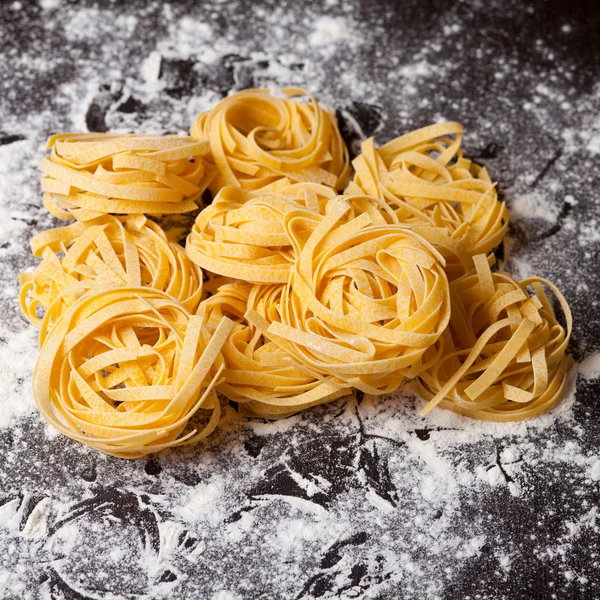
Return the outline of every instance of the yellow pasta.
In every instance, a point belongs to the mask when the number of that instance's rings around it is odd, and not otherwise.
[[[106,215],[87,222],[77,222],[66,227],[53,229],[40,233],[31,240],[31,247],[34,255],[44,259],[33,272],[22,273],[20,277],[21,288],[20,299],[22,311],[28,320],[39,327],[45,318],[45,329],[49,330],[62,313],[79,297],[97,285],[146,286],[165,291],[183,304],[189,312],[195,312],[201,299],[202,291],[202,271],[188,259],[182,247],[174,242],[169,242],[164,232],[157,224],[141,215],[126,217]]]
[[[134,287],[114,288],[99,286],[78,300],[58,321],[41,348],[33,378],[34,399],[42,416],[61,433],[106,453],[125,458],[135,458],[170,447],[193,443],[211,433],[219,421],[220,405],[213,388],[222,376],[223,365],[221,349],[234,323],[224,317],[210,335],[201,317],[190,315],[182,305],[163,292],[149,288]],[[198,410],[208,418],[201,427],[185,427]]]
[[[49,138],[47,147],[51,149],[51,156],[42,160],[40,168],[44,174],[41,181],[45,208],[58,219],[86,221],[108,213],[121,214],[180,214],[196,210],[202,194],[215,174],[214,169],[205,166],[204,156],[209,152],[209,142],[183,136],[126,135],[93,133],[83,134],[58,134]]]
[[[421,414],[426,414],[437,406],[479,419],[491,421],[517,421],[535,416],[550,408],[558,399],[563,389],[568,369],[572,361],[565,353],[571,333],[572,319],[568,304],[558,289],[548,281],[534,276],[519,282],[506,273],[492,272],[484,255],[474,256],[475,270],[450,283],[452,309],[450,325],[430,352],[438,356],[433,365],[420,374],[415,385],[417,392],[429,402]],[[566,330],[557,320],[552,306],[543,290],[543,286],[550,288],[558,299],[566,318]],[[528,285],[534,289],[536,295],[531,296],[527,290]]]
[[[280,321],[266,322],[255,309],[249,307],[246,317],[255,327],[289,354],[294,361],[319,377],[333,376],[339,382],[374,395],[394,391],[405,377],[415,377],[426,365],[422,360],[424,352],[438,340],[450,317],[448,283],[442,267],[443,259],[433,247],[411,231],[397,225],[373,225],[369,213],[364,213],[349,220],[343,218],[352,209],[349,201],[341,199],[331,203],[325,217],[321,217],[306,240],[297,233],[306,230],[304,221],[314,219],[314,213],[299,210],[286,218],[286,228],[300,249],[288,283],[283,289],[280,304]]]
[[[211,205],[199,214],[186,243],[186,252],[192,261],[213,273],[254,283],[286,283],[298,252],[283,225],[286,216],[298,210],[312,209],[315,228],[330,201],[337,202],[338,196],[330,197],[317,193],[306,184],[297,184],[272,193],[256,192],[252,193],[233,187],[223,188]],[[363,196],[343,196],[351,205],[351,217],[363,213],[370,214],[373,222],[380,224],[397,222],[394,212],[383,200]]]
[[[399,221],[410,225],[413,230],[435,245],[446,259],[446,273],[451,280],[473,268],[472,256],[490,252],[500,244],[507,230],[509,217],[505,203],[498,200],[495,185],[490,179],[486,169],[463,157],[460,147],[463,128],[459,123],[447,122],[426,127],[401,136],[376,149],[372,137],[362,144],[362,154],[353,161],[356,174],[345,192],[350,193],[362,192],[384,199],[395,209]]]
[[[518,283],[507,273],[493,272],[494,253],[507,231],[509,214],[485,168],[462,157],[462,125],[449,121],[409,132],[376,149],[373,138],[364,141],[351,183],[349,155],[333,112],[300,88],[285,88],[279,97],[262,88],[235,93],[197,117],[189,136],[58,134],[48,140],[50,155],[41,161],[43,204],[54,217],[74,223],[38,234],[30,241],[33,254],[42,260],[35,270],[21,274],[20,306],[27,319],[40,328],[40,353],[33,375],[34,400],[42,416],[61,433],[113,456],[134,458],[204,439],[218,426],[221,410],[218,393],[239,404],[240,414],[276,419],[353,394],[354,389],[373,395],[392,393],[406,380],[427,402],[423,416],[437,406],[482,420],[514,421],[536,416],[554,404],[561,395],[572,360],[566,353],[573,322],[567,302],[554,284],[534,276]],[[560,323],[543,288],[552,290],[562,308],[567,326]],[[215,200],[195,217],[203,192],[208,189]],[[189,230],[184,250],[179,244]]]
[[[241,281],[221,286],[213,296],[203,302],[199,312],[205,319],[207,328],[213,332],[225,315],[237,322],[223,349],[225,368],[222,381],[216,389],[228,398],[239,403],[243,413],[268,418],[281,418],[315,405],[329,402],[352,393],[351,389],[333,380],[317,378],[293,362],[288,354],[277,345],[269,340],[243,317],[248,309],[253,310],[267,323],[279,320],[278,311],[283,285],[251,285]]]
[[[287,88],[282,90],[284,97],[273,96],[267,89],[249,89],[234,94],[218,103],[213,109],[199,115],[191,129],[191,135],[199,139],[209,139],[212,157],[218,173],[209,186],[214,195],[224,186],[234,186],[254,190],[270,184],[280,178],[287,178],[294,181],[324,184],[336,189],[342,189],[346,184],[350,172],[348,151],[340,134],[335,116],[331,110],[322,107],[304,90],[296,88]],[[308,96],[308,102],[297,101],[293,96]]]
[[[281,178],[255,191],[245,190],[247,194],[247,198],[262,196],[280,196],[294,201],[307,209],[320,214],[324,214],[326,206],[330,200],[338,197],[338,193],[332,188],[321,184],[306,182],[294,182],[287,178]]]

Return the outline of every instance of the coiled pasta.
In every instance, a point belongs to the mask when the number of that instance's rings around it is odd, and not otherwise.
[[[517,283],[508,273],[492,272],[484,255],[474,256],[476,269],[450,284],[452,312],[449,326],[432,350],[438,357],[434,364],[419,375],[414,387],[428,403],[421,414],[427,414],[433,407],[438,406],[479,419],[493,421],[516,421],[532,417],[550,408],[559,397],[565,383],[567,371],[572,361],[565,353],[571,333],[572,317],[567,302],[556,287],[543,279],[534,276]],[[549,287],[558,299],[566,319],[566,330],[557,320],[552,306],[543,290],[543,286]],[[532,296],[527,291],[529,285],[536,294]]]
[[[280,304],[280,322],[265,323],[253,308],[247,311],[247,319],[291,356],[295,362],[321,377],[332,376],[340,382],[368,393],[379,394],[394,391],[405,377],[414,377],[423,369],[422,356],[437,340],[447,325],[450,315],[448,283],[442,267],[443,259],[432,246],[411,231],[396,225],[373,225],[367,212],[350,220],[343,220],[352,207],[347,200],[341,199],[331,203],[326,216],[320,220],[306,241],[296,237],[297,222],[313,218],[312,213],[299,213],[286,221],[286,227],[301,249],[288,282],[283,289]]]
[[[22,286],[20,294],[21,309],[28,320],[39,327],[45,322],[44,330],[48,329],[75,300],[89,290],[99,285],[146,286],[165,291],[183,304],[189,312],[195,312],[201,299],[202,291],[202,271],[188,259],[182,247],[177,243],[169,242],[165,233],[157,224],[141,215],[126,217],[106,215],[86,222],[77,222],[66,227],[51,229],[37,235],[30,241],[33,255],[44,258],[34,271],[21,274],[20,281]]]
[[[212,157],[218,173],[209,186],[214,195],[224,186],[234,186],[254,190],[267,185],[280,178],[287,178],[296,182],[308,182],[324,184],[336,189],[342,189],[346,184],[350,172],[348,151],[340,134],[335,116],[331,111],[320,106],[314,98],[300,88],[286,88],[281,91],[286,97],[274,97],[267,89],[249,89],[234,94],[218,103],[214,108],[199,115],[191,129],[191,135],[199,139],[209,139]],[[292,96],[308,96],[308,102],[296,101]]]
[[[332,198],[320,197],[309,189],[305,190],[306,194],[300,193],[306,184],[296,184],[295,189],[285,189],[276,194],[259,192],[249,193],[237,188],[228,187],[221,190],[211,205],[199,214],[186,243],[186,251],[190,259],[201,267],[219,275],[238,279],[253,283],[286,283],[298,252],[284,225],[285,219],[295,211],[304,210],[310,206],[314,208],[312,228],[316,226],[327,207],[326,202],[337,202],[338,196]],[[377,224],[393,223],[397,221],[393,210],[382,200],[362,195],[358,196],[343,196],[350,204],[351,210],[348,218],[364,213],[371,215],[371,220]]]
[[[58,321],[41,347],[33,378],[34,399],[42,416],[61,433],[106,453],[125,458],[134,458],[169,447],[192,443],[207,436],[218,424],[221,405],[213,389],[221,377],[224,366],[220,352],[234,323],[228,319],[221,320],[211,336],[204,325],[202,317],[190,315],[182,305],[162,291],[141,287],[111,288],[99,286],[80,298]],[[200,427],[185,429],[189,419],[200,410],[209,419]]]
[[[509,217],[505,203],[498,200],[496,189],[485,168],[463,157],[460,147],[463,128],[459,123],[449,122],[429,126],[401,136],[376,149],[372,137],[362,144],[362,154],[353,161],[356,174],[345,192],[354,193],[360,191],[386,200],[395,210],[399,221],[410,225],[413,230],[435,245],[446,259],[446,272],[451,280],[473,269],[472,257],[477,254],[490,252],[500,244],[506,233]]]
[[[199,313],[204,316],[208,330],[212,331],[225,315],[237,322],[222,350],[226,367],[223,372],[223,380],[216,389],[228,398],[239,403],[245,413],[268,418],[281,418],[318,404],[329,402],[352,393],[349,387],[329,379],[317,378],[308,371],[293,363],[289,355],[276,344],[269,340],[243,317],[249,308],[267,323],[279,320],[279,306],[283,285],[252,285],[242,282],[221,285],[216,294],[203,301]]]
[[[209,141],[183,136],[126,135],[93,133],[83,134],[57,134],[48,139],[47,148],[51,149],[51,156],[42,160],[40,167],[45,176],[41,180],[45,208],[58,219],[86,221],[108,213],[121,214],[147,214],[154,215],[186,213],[197,209],[201,196],[215,173],[210,167],[205,168],[204,156],[209,152]]]

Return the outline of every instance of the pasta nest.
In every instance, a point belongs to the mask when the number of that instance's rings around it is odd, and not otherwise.
[[[352,209],[347,199],[330,203],[326,216],[315,220],[316,226],[305,241],[298,235],[314,217],[313,213],[301,212],[287,221],[287,230],[300,250],[289,280],[283,289],[280,302],[280,321],[267,323],[250,307],[246,315],[249,321],[290,355],[296,363],[308,369],[318,377],[332,376],[337,384],[351,386],[368,393],[379,394],[395,390],[405,377],[415,377],[423,367],[422,357],[426,350],[438,340],[450,317],[448,282],[442,266],[444,260],[431,245],[413,232],[397,225],[373,225],[367,212],[348,220],[343,219]]]
[[[206,168],[204,158],[210,149],[208,141],[181,136],[127,135],[94,133],[60,134],[48,138],[47,148],[51,149],[51,155],[42,160],[40,167],[45,176],[41,179],[44,207],[58,219],[87,221],[107,213],[124,214],[147,214],[154,215],[186,213],[197,209],[197,204],[215,173],[210,167]]]
[[[33,375],[34,400],[42,416],[61,433],[106,453],[125,458],[135,458],[170,447],[193,443],[211,433],[219,421],[220,405],[214,390],[224,367],[220,351],[233,325],[229,319],[222,319],[211,336],[199,316],[191,316],[181,304],[162,291],[142,287],[110,288],[100,286],[79,299],[58,321],[42,347]],[[201,428],[186,428],[189,419],[200,410],[207,416]]]
[[[538,415],[552,406],[561,394],[572,359],[565,354],[572,328],[572,317],[567,302],[556,287],[543,279],[534,276],[517,283],[508,273],[491,272],[488,261],[484,255],[475,256],[475,270],[450,283],[452,312],[449,326],[432,351],[437,357],[433,366],[421,373],[414,386],[421,396],[429,402],[421,414],[425,414],[437,405],[461,414],[488,421],[517,421]],[[566,330],[557,320],[551,304],[542,286],[550,288],[560,303],[566,319]],[[536,294],[530,295],[527,290],[530,285]]]
[[[294,364],[286,352],[263,335],[253,324],[248,322],[244,316],[248,309],[252,310],[266,323],[279,321],[279,306],[283,285],[252,285],[242,282],[221,285],[216,294],[202,302],[199,314],[204,316],[207,328],[212,332],[225,315],[237,322],[223,348],[223,356],[226,367],[223,373],[223,380],[216,389],[231,400],[240,403],[242,412],[266,418],[276,418],[285,417],[314,405],[325,403],[353,393],[347,386],[336,384],[325,378],[317,378],[301,366]]]
[[[286,283],[299,250],[286,229],[286,223],[299,211],[306,211],[310,206],[312,218],[311,225],[305,232],[307,236],[325,214],[329,203],[338,201],[340,195],[327,196],[306,188],[307,184],[297,184],[273,193],[254,192],[250,193],[236,188],[228,187],[221,190],[211,205],[203,210],[198,216],[186,243],[186,253],[192,261],[203,268],[220,275],[259,284]],[[394,212],[383,200],[362,195],[352,196],[341,196],[349,202],[351,209],[349,218],[364,213],[369,215],[372,222],[381,224],[398,222]]]
[[[348,151],[339,131],[335,115],[330,109],[320,106],[315,99],[301,88],[286,88],[281,91],[286,97],[274,97],[267,89],[249,89],[234,94],[218,103],[214,108],[199,115],[191,129],[191,135],[199,139],[209,139],[212,159],[219,173],[209,186],[214,195],[224,186],[236,186],[245,189],[255,190],[283,177],[298,182],[310,182],[324,184],[336,189],[343,189],[347,182],[350,171]],[[293,96],[307,96],[308,102],[297,101]]]
[[[376,149],[372,137],[362,144],[362,154],[353,161],[356,174],[345,192],[354,193],[361,191],[386,200],[395,210],[399,221],[410,225],[412,229],[434,244],[445,257],[448,278],[453,279],[473,269],[472,257],[477,254],[490,252],[501,243],[507,231],[509,216],[505,203],[498,200],[495,184],[491,180],[486,169],[463,157],[460,147],[463,128],[459,123],[450,122],[428,126],[401,136]]]
[[[175,242],[170,242],[160,226],[141,215],[126,217],[106,215],[86,222],[77,222],[65,227],[48,230],[35,236],[30,243],[34,255],[43,259],[33,272],[27,272],[20,275],[21,290],[20,301],[23,313],[32,324],[48,330],[66,309],[79,297],[89,290],[99,285],[146,286],[164,291],[182,303],[189,312],[195,312],[200,302],[202,293],[202,271],[188,259],[183,248]]]

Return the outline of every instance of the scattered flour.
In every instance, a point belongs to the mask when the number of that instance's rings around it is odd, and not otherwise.
[[[34,327],[24,324],[18,333],[7,329],[5,325],[0,325],[0,339],[6,341],[0,343],[0,379],[2,383],[2,397],[0,401],[0,428],[12,427],[19,419],[32,414],[35,409],[31,394],[24,391],[30,391],[32,375],[38,352],[37,331]]]
[[[582,494],[600,481],[600,458],[574,441],[584,433],[574,414],[575,371],[560,405],[529,422],[510,424],[481,423],[440,409],[425,419],[417,415],[422,404],[406,390],[388,398],[365,398],[359,406],[349,402],[273,423],[230,419],[208,449],[195,452],[186,462],[161,458],[164,471],[160,493],[152,497],[155,509],[165,512],[158,526],[160,551],[144,551],[140,565],[128,561],[133,528],[101,558],[106,564],[142,572],[139,597],[175,597],[170,586],[208,570],[224,588],[211,590],[213,600],[238,600],[250,596],[236,592],[247,574],[289,557],[292,562],[321,560],[336,545],[368,531],[369,542],[347,543],[323,570],[341,590],[359,562],[373,574],[372,593],[377,596],[377,578],[406,586],[421,597],[443,597],[446,583],[492,548],[494,564],[506,575],[518,569],[519,542],[499,536],[481,510],[466,518],[466,507],[482,507],[489,498],[527,503],[534,497],[543,475],[550,481],[557,473],[573,478],[573,494]],[[221,33],[209,10],[201,17],[182,14],[173,3],[161,7],[167,32],[152,39],[138,58],[139,68],[128,73],[110,44],[116,38],[121,52],[144,19],[97,8],[62,6],[60,0],[39,0],[44,11],[65,11],[60,25],[73,45],[95,45],[105,60],[80,60],[78,77],[60,85],[61,111],[32,113],[23,123],[6,118],[15,131],[26,130],[28,139],[0,147],[0,252],[3,263],[1,305],[11,317],[0,325],[0,429],[12,429],[17,444],[26,443],[25,429],[34,410],[29,387],[37,350],[37,332],[18,317],[16,274],[34,262],[25,253],[28,236],[45,225],[39,203],[37,163],[45,136],[60,124],[63,129],[87,130],[87,108],[104,92],[107,98],[106,125],[112,130],[185,131],[194,117],[236,86],[299,84],[334,100],[336,107],[351,99],[378,106],[392,85],[398,98],[386,117],[399,133],[419,119],[470,113],[449,95],[433,109],[430,102],[444,93],[440,84],[455,72],[440,39],[460,40],[465,30],[459,23],[441,22],[438,40],[404,56],[385,56],[389,80],[379,89],[369,75],[369,64],[360,61],[365,34],[339,1],[327,0],[337,16],[307,17],[296,34],[293,10],[254,8],[269,34],[257,44],[237,39],[234,27]],[[0,584],[26,599],[27,579],[16,566],[36,563],[27,554],[59,564],[63,553],[85,554],[84,535],[109,532],[121,522],[109,510],[103,520],[63,525],[48,548],[43,541],[54,509],[64,515],[62,488],[51,488],[55,497],[13,499],[0,506],[0,528],[8,534],[6,552],[0,559]],[[579,195],[549,184],[537,191],[518,186],[508,200],[514,221],[557,223],[562,198],[576,211]],[[541,565],[557,554],[565,564],[586,533],[598,533],[598,508],[585,505],[559,528],[556,540],[532,542],[532,557]],[[227,55],[235,62],[226,89],[204,82],[195,92],[180,97],[166,86],[162,68],[165,61],[192,61],[196,74],[205,75]],[[334,472],[301,471],[291,458],[298,455],[310,461],[311,446],[300,451],[308,433],[317,431],[319,447],[344,434],[343,450],[356,445],[356,462]],[[600,153],[600,121],[582,119],[565,126],[560,139],[566,156]],[[146,492],[151,486],[143,465],[127,469],[100,457],[98,472],[108,472],[109,484]],[[536,83],[525,111],[543,122],[547,104],[567,110],[570,104],[550,81]],[[472,147],[509,134],[491,115],[473,116]],[[563,221],[565,230],[571,227],[581,248],[600,241],[600,226],[595,218]],[[359,462],[362,455],[373,463],[383,456],[389,463],[389,487],[398,491],[397,499]],[[262,486],[276,466],[299,495],[274,494]],[[509,253],[511,269],[521,278],[536,272],[531,255]],[[576,370],[586,380],[600,377],[600,354],[589,355]],[[199,473],[197,483],[185,484],[168,476],[187,462]],[[144,104],[144,110],[128,115],[115,109],[130,94]],[[352,482],[326,508],[315,501],[329,495],[341,479]],[[345,66],[334,79],[324,65],[334,53]],[[585,579],[570,562],[563,570],[564,579],[580,583]],[[256,456],[248,454],[245,443],[257,437],[266,445]],[[290,589],[309,573],[278,574]],[[494,66],[498,81],[509,80],[512,67],[499,63]],[[55,432],[44,429],[42,444],[63,443]],[[179,582],[155,582],[167,568]],[[533,167],[525,165],[521,183],[535,176]],[[558,443],[557,428],[568,431],[572,439]],[[78,469],[87,453],[69,455]],[[550,50],[541,43],[537,51],[548,58]],[[185,562],[193,564],[193,573],[184,575]],[[20,524],[28,502],[35,506]],[[349,589],[346,597],[358,597],[362,591]],[[104,582],[99,567],[95,584]],[[33,215],[40,219],[30,226],[27,221]]]
[[[39,0],[39,3],[42,9],[47,10],[51,10],[60,7],[62,0]]]
[[[309,36],[310,43],[315,47],[335,44],[341,40],[345,39],[348,35],[348,27],[344,17],[336,17],[322,16],[317,19],[314,24],[314,30]]]
[[[600,135],[598,134],[591,136],[586,147],[588,151],[589,151],[593,154],[600,154]]]
[[[578,373],[582,375],[585,379],[596,379],[600,377],[600,353],[594,353],[587,356],[578,366]]]
[[[511,219],[518,220],[541,219],[555,224],[558,216],[559,208],[548,201],[544,195],[538,192],[528,192],[530,193],[516,194],[510,197],[509,206]]]
[[[152,51],[148,56],[141,64],[141,75],[148,84],[155,84],[159,82],[161,63],[162,58],[160,53],[156,51]]]

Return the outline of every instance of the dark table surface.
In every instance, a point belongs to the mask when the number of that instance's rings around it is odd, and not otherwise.
[[[25,0],[0,4],[0,386],[0,597],[13,599],[208,598],[218,600],[276,598],[600,598],[600,432],[599,383],[600,319],[598,273],[600,246],[600,10],[596,3],[503,1],[459,2],[326,0],[322,2],[243,0],[168,3]],[[502,251],[505,267],[519,277],[536,273],[557,283],[572,306],[575,322],[571,351],[581,364],[573,371],[563,403],[550,413],[523,425],[487,425],[437,411],[425,420],[417,415],[420,403],[406,391],[383,399],[336,403],[276,423],[241,419],[230,407],[219,431],[205,445],[131,462],[109,458],[52,432],[35,412],[29,386],[36,353],[36,332],[19,315],[17,273],[35,263],[27,248],[32,234],[57,224],[42,209],[37,168],[46,136],[57,131],[187,132],[193,116],[236,88],[303,85],[337,109],[345,136],[355,151],[358,140],[374,134],[379,142],[440,119],[460,120],[466,127],[464,154],[486,165],[511,209],[512,227]]]

